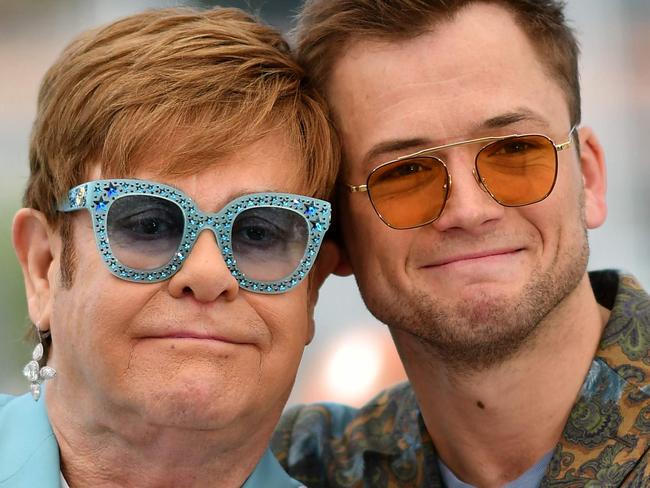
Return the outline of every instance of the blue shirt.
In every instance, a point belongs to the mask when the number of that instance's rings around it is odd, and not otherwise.
[[[35,403],[29,394],[18,397],[0,394],[0,488],[60,488],[61,484],[59,449],[47,415],[44,399]],[[268,448],[255,469],[242,488],[290,488],[303,486],[289,477],[279,464]]]
[[[553,454],[552,450],[545,455],[533,466],[515,480],[507,483],[503,488],[527,488],[539,486],[542,479]],[[452,471],[444,464],[440,458],[437,458],[438,466],[446,488],[475,488],[474,486],[466,483],[458,479]]]

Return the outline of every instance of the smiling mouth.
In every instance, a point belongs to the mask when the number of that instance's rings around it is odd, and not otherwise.
[[[174,340],[206,341],[207,342],[217,342],[238,345],[247,345],[248,343],[221,336],[199,334],[188,332],[176,332],[163,335],[144,337],[144,339]]]
[[[473,262],[479,263],[480,262],[486,262],[492,260],[496,260],[513,256],[524,250],[519,248],[515,248],[513,249],[509,249],[472,253],[451,257],[427,266],[427,267],[432,268],[444,267],[449,265],[465,263],[470,264]]]

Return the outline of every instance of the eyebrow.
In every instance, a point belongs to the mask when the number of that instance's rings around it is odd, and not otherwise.
[[[522,121],[530,121],[535,123],[545,129],[549,129],[550,125],[548,121],[535,112],[525,107],[519,107],[512,111],[497,115],[484,120],[472,127],[471,133],[479,133],[483,131],[505,128]],[[430,138],[417,137],[408,139],[396,139],[381,142],[372,147],[362,160],[365,167],[383,154],[398,152],[408,152],[424,148],[436,146]]]
[[[474,130],[478,131],[488,129],[497,129],[506,127],[522,121],[530,121],[542,126],[546,129],[550,128],[549,122],[538,114],[526,108],[522,107],[510,112],[503,113],[485,120],[476,126]]]
[[[424,147],[431,144],[431,140],[426,138],[413,138],[411,139],[398,139],[381,142],[372,147],[370,151],[365,156],[363,159],[364,166],[368,164],[383,154],[400,151],[409,152],[416,149]]]

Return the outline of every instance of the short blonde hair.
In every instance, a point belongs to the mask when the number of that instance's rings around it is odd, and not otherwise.
[[[197,172],[215,159],[259,138],[279,126],[290,135],[305,163],[305,193],[327,199],[333,186],[338,166],[338,143],[319,95],[309,85],[302,69],[291,57],[288,46],[277,31],[238,9],[224,8],[203,11],[183,8],[170,8],[140,13],[83,34],[71,43],[45,75],[39,94],[37,112],[30,145],[30,174],[23,205],[42,211],[50,223],[58,224],[57,204],[69,189],[87,178],[91,167],[99,163],[104,177],[125,177],[135,173],[140,158],[152,147],[168,148],[161,174],[183,174]],[[165,144],[173,134],[183,134],[178,145]]]
[[[500,5],[511,13],[527,36],[550,75],[556,79],[564,92],[570,112],[572,125],[577,125],[581,118],[580,90],[578,68],[579,46],[573,31],[567,22],[564,12],[565,2],[558,0],[306,0],[299,14],[293,34],[298,59],[306,67],[316,84],[324,88],[338,58],[343,55],[350,44],[360,40],[402,41],[416,38],[443,22],[450,21],[463,9],[472,4],[485,3]]]

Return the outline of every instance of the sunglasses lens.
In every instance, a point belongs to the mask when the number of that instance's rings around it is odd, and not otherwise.
[[[422,156],[396,161],[377,168],[370,176],[368,180],[368,190],[371,201],[375,209],[384,221],[394,228],[403,229],[415,227],[434,220],[440,215],[446,201],[448,189],[447,182],[447,172],[444,164],[436,158]]]
[[[508,138],[488,145],[479,152],[476,162],[479,176],[484,185],[500,204],[508,206],[520,206],[539,202],[547,196],[553,188],[556,179],[557,163],[557,155],[553,143],[547,138],[537,135],[527,135]]]
[[[297,269],[306,251],[309,233],[307,221],[302,215],[288,208],[259,207],[245,210],[238,214],[232,226],[232,251],[238,267],[249,279],[264,281],[276,281],[289,276]]]
[[[107,218],[107,230],[109,243],[114,256],[123,265],[139,270],[151,270],[159,268],[169,263],[181,242],[184,229],[184,218],[181,209],[176,203],[156,196],[140,195],[128,195],[114,201],[109,208]]]

